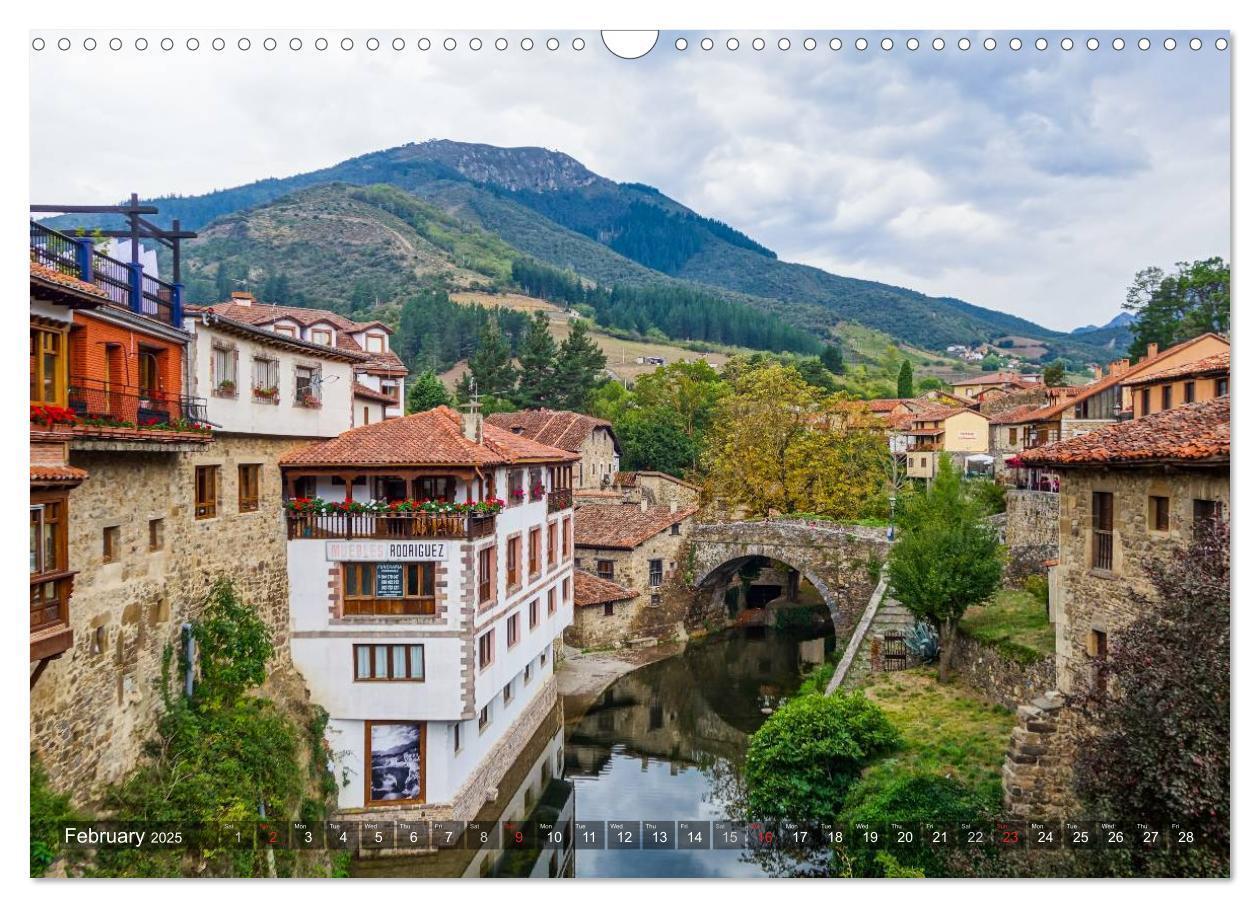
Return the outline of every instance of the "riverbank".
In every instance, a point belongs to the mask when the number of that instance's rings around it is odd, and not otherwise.
[[[566,646],[563,659],[556,671],[559,694],[563,702],[567,722],[583,715],[595,700],[614,682],[637,669],[681,654],[686,648],[686,642],[669,642],[648,646],[613,650],[581,651]]]

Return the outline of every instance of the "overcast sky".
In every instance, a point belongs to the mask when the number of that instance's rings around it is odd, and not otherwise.
[[[545,50],[546,34],[534,34],[535,49],[495,51],[489,32],[480,51],[467,50],[468,34],[454,33],[459,49],[417,49],[418,33],[381,32],[378,51],[363,47],[370,33],[352,34],[354,50],[339,49],[342,33],[148,32],[148,50],[134,50],[135,32],[72,33],[72,50],[47,49],[32,53],[31,198],[54,203],[106,203],[127,195],[193,194],[330,165],[351,156],[429,137],[564,150],[607,178],[648,183],[703,214],[728,222],[788,259],[1012,312],[1061,330],[1115,316],[1134,272],[1145,266],[1229,253],[1229,53],[1206,46],[1191,52],[1182,33],[1176,50],[1138,50],[1134,33],[1120,53],[1110,48],[1112,33],[1097,33],[1103,47],[1091,53],[1078,33],[1072,50],[1033,48],[1036,33],[1018,33],[1024,48],[1008,50],[1009,34],[998,34],[999,49],[958,51],[952,34],[946,50],[904,48],[855,50],[855,34],[839,33],[844,48],[832,52],[822,32],[815,51],[802,50],[803,34],[791,34],[792,49],[751,49],[752,34],[740,34],[740,49],[700,49],[698,33],[681,53],[665,33],[652,53],[638,61],[620,61],[603,48],[597,33],[582,33],[586,49]],[[312,47],[320,33],[332,39],[325,52]],[[114,35],[126,42],[121,52],[107,49]],[[389,47],[395,35],[407,39],[403,52]],[[174,38],[175,50],[159,49],[162,35]],[[210,47],[216,33],[228,42],[221,52]],[[261,48],[269,35],[280,40],[276,51]],[[184,48],[190,34],[201,42],[196,52]],[[236,49],[242,34],[252,42],[249,52]],[[81,48],[89,34],[98,44],[90,53]],[[304,49],[287,49],[296,35]]]

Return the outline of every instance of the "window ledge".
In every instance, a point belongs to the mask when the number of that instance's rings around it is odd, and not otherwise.
[[[1095,568],[1092,568],[1087,572],[1089,576],[1107,580],[1115,580],[1119,579],[1119,575],[1112,571]]]

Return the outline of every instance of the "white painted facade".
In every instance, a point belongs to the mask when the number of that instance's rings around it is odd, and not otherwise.
[[[292,657],[308,684],[312,700],[329,711],[328,742],[337,762],[340,809],[419,806],[413,801],[367,803],[365,778],[368,771],[365,721],[424,722],[424,804],[449,804],[551,677],[553,670],[553,643],[573,621],[572,574],[572,508],[549,514],[546,495],[505,508],[497,515],[494,534],[476,540],[341,540],[295,539],[288,542]],[[338,616],[336,599],[342,564],[356,560],[376,563],[424,559],[440,565],[435,616]],[[423,645],[424,680],[355,681],[354,645],[395,644]],[[478,551],[496,547],[496,593],[487,604],[476,605]],[[507,589],[508,538],[518,533],[522,534],[521,585]],[[540,572],[528,577],[528,531],[541,527]],[[478,666],[478,639],[493,630],[493,661],[483,669]],[[345,486],[320,480],[315,494],[330,501],[343,499]],[[552,565],[547,550],[549,522],[555,523],[556,557]],[[508,647],[508,621],[518,615],[519,641]],[[371,484],[354,487],[355,499],[367,501]],[[507,489],[507,468],[499,467],[496,488]],[[538,623],[530,628],[530,602],[537,600]],[[569,551],[563,551],[564,521],[569,520]],[[467,488],[459,482],[454,500],[464,500]],[[488,723],[478,728],[482,708],[488,708]],[[554,593],[555,610],[548,612],[548,592]]]
[[[191,313],[185,320],[185,328],[194,335],[188,347],[188,369],[189,395],[206,399],[206,418],[222,432],[315,438],[334,437],[352,427],[353,363],[346,359],[329,357],[317,349],[300,350],[270,342],[265,331],[227,331]],[[312,383],[319,400],[319,407],[303,406],[296,400],[301,370],[317,379]],[[276,392],[273,397],[262,396],[253,391],[261,376],[274,376]],[[228,391],[223,385],[225,378],[235,386]]]

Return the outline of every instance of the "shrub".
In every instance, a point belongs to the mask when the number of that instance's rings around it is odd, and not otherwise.
[[[1038,574],[1034,574],[1026,577],[1023,583],[1024,590],[1034,597],[1039,603],[1048,606],[1049,600],[1049,586],[1048,577]]]
[[[53,790],[50,786],[47,773],[33,754],[30,763],[30,877],[41,877],[59,855],[62,823],[75,817],[69,797]]]
[[[898,746],[899,736],[884,714],[860,692],[832,695],[808,694],[795,698],[775,713],[750,739],[745,770],[749,809],[759,818],[833,819],[865,764]]]

